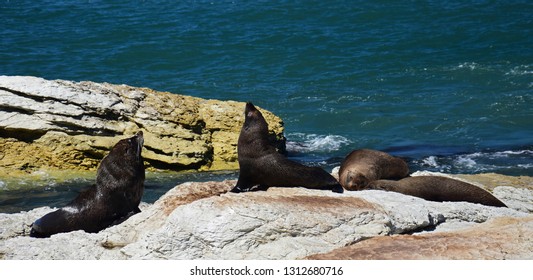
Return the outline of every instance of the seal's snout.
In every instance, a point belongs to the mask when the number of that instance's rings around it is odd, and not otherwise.
[[[135,155],[138,158],[140,158],[142,149],[144,142],[143,133],[142,131],[138,131],[134,136],[128,139],[128,142],[131,148],[132,147],[134,149]]]
[[[343,184],[344,188],[348,189],[352,189],[352,175],[353,174],[349,173],[348,174],[344,180]]]
[[[348,172],[346,178],[343,183],[344,183],[344,187],[349,190],[359,190],[364,189],[367,185],[369,181],[368,180],[364,175],[351,172]]]
[[[357,174],[353,179],[353,187],[354,187],[359,190],[365,188],[368,184],[369,180],[363,175],[361,174]]]
[[[138,144],[139,149],[142,148],[142,147],[144,143],[143,133],[144,132],[141,131],[137,132],[135,136]]]
[[[257,110],[255,106],[250,102],[247,102],[245,108],[245,115],[249,117],[253,115],[253,114],[258,111]]]

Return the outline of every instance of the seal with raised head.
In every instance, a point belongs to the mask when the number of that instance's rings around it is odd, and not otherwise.
[[[390,154],[380,151],[367,149],[353,150],[343,161],[339,170],[339,183],[347,190],[360,190],[365,188],[370,182],[381,179],[399,179],[407,177],[409,174],[409,168],[407,164],[403,159],[389,155]]]
[[[245,121],[241,130],[238,141],[238,148],[239,175],[237,185],[230,191],[238,193],[251,190],[257,186],[261,189],[272,187],[303,187],[313,189],[325,189],[337,192],[344,191],[335,178],[320,167],[309,167],[290,160],[278,152],[268,139],[268,125],[261,113],[252,103],[248,102],[245,107]]]
[[[83,191],[72,201],[66,206],[45,215],[33,223],[30,233],[31,237],[48,237],[57,233],[79,230],[94,233],[123,221],[133,214],[140,212],[139,206],[144,190],[145,171],[141,151],[143,144],[143,135],[141,131],[133,137],[121,140],[113,147],[108,155],[101,161],[97,171],[96,184]]]
[[[408,177],[397,181],[389,180],[378,180],[369,183],[365,189],[376,189],[396,192],[421,198],[431,201],[436,201],[440,202],[447,201],[462,201],[498,207],[507,207],[506,205],[487,191],[474,185],[462,181],[440,176],[418,176],[414,177]]]

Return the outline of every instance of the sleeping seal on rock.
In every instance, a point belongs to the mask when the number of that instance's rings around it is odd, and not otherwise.
[[[261,113],[252,103],[248,102],[245,108],[245,121],[240,133],[238,141],[238,151],[239,173],[237,185],[230,191],[235,193],[249,191],[256,186],[262,189],[270,187],[303,187],[313,189],[324,189],[331,190],[335,192],[343,192],[342,188],[334,177],[321,168],[317,167],[309,167],[290,160],[279,153],[274,146],[269,143],[268,136],[268,125]]]
[[[409,169],[407,163],[400,158],[392,156],[387,153],[380,151],[367,149],[353,150],[343,161],[339,170],[339,183],[347,190],[360,190],[365,188],[370,182],[381,179],[399,179],[407,177],[409,174]]]
[[[138,207],[142,197],[144,189],[145,172],[141,151],[143,144],[143,132],[138,132],[134,137],[121,140],[114,146],[110,152],[101,162],[97,171],[96,184],[85,190],[66,206],[45,215],[33,223],[30,233],[31,237],[48,237],[57,233],[79,230],[94,233],[123,221],[133,214],[140,212]]]

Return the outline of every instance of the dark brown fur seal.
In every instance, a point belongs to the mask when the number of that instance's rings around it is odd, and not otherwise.
[[[268,125],[261,113],[255,108],[253,104],[248,102],[245,108],[245,121],[240,133],[238,141],[238,159],[240,171],[238,181],[236,185],[231,191],[237,193],[251,190],[254,186],[258,186],[263,189],[274,186],[279,187],[302,187],[314,189],[328,189],[337,192],[342,192],[342,188],[334,177],[319,167],[309,167],[287,159],[282,155],[269,143],[268,136]]]
[[[346,190],[359,190],[363,189],[372,181],[383,179],[399,179],[407,177],[409,174],[409,169],[407,163],[401,159],[380,151],[367,149],[353,150],[343,161],[339,170],[339,182]]]
[[[81,193],[66,206],[45,215],[33,223],[29,236],[36,237],[48,237],[57,233],[81,230],[92,233],[97,232],[111,225],[119,223],[134,214],[140,212],[139,206],[144,190],[145,173],[141,151],[143,144],[143,132],[138,132],[134,137],[121,140],[114,146],[110,152],[101,162],[97,171],[96,184]]]
[[[462,201],[498,207],[507,207],[506,205],[487,191],[468,183],[446,177],[436,176],[418,176],[414,177],[408,177],[398,181],[386,180],[379,180],[371,182],[367,185],[366,189],[377,189],[396,192],[421,198],[431,201]]]

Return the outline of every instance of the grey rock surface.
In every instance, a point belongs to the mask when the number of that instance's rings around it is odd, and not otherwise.
[[[470,230],[485,232],[485,242],[501,243],[489,240],[490,235],[486,234],[494,225],[488,224],[487,230],[483,229],[486,222],[500,219],[508,219],[509,223],[499,224],[507,229],[505,238],[510,240],[517,231],[510,230],[512,223],[529,230],[529,207],[499,208],[463,202],[432,202],[401,194],[374,190],[339,193],[299,188],[271,188],[266,191],[235,194],[227,192],[236,184],[234,180],[219,182],[188,182],[175,187],[153,204],[143,206],[142,212],[117,225],[95,234],[89,234],[81,231],[58,234],[47,239],[29,238],[27,234],[31,221],[52,210],[46,207],[15,214],[0,214],[0,220],[4,226],[0,234],[0,257],[6,259],[299,259],[335,251],[377,238],[420,236],[427,239],[436,236],[435,241],[428,241],[422,247],[442,239],[441,234],[456,234],[449,244],[455,246],[463,238],[475,238]],[[507,255],[515,258],[529,258],[520,248],[533,246],[530,239],[516,236],[517,244],[507,248],[516,248]],[[524,203],[521,188],[506,189],[507,195],[499,197],[507,204]],[[473,255],[471,251],[466,252],[473,258],[504,258],[487,248],[487,255]],[[446,250],[442,249],[442,254],[427,258],[447,258]]]

